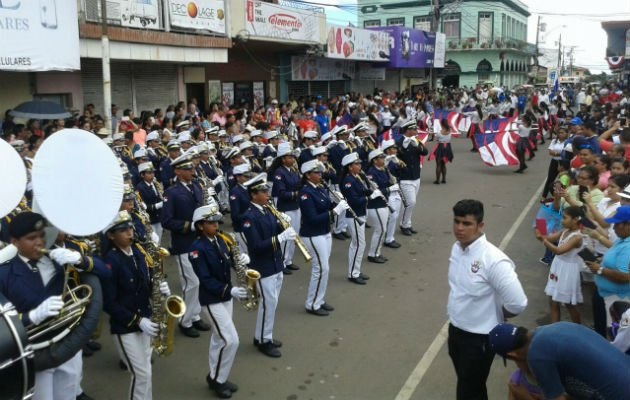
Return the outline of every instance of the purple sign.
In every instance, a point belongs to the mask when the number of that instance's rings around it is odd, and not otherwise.
[[[393,26],[389,27],[369,28],[376,30],[388,32],[390,35],[390,61],[387,68],[432,68],[434,63],[435,44],[436,42],[435,33],[422,31],[398,26]]]

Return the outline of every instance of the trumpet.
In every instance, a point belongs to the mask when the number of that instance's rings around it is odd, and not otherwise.
[[[338,193],[331,189],[329,185],[325,184],[324,182],[320,182],[321,185],[333,196],[334,200],[338,203],[345,199],[342,197],[340,197]],[[345,211],[348,212],[353,219],[357,221],[360,225],[363,225],[364,223],[357,215],[355,211],[351,208],[349,208]]]
[[[273,205],[271,202],[266,205],[266,207],[277,220],[280,224],[283,230],[285,230],[291,227],[290,223],[289,223]],[[311,261],[312,257],[309,253],[305,245],[299,236],[296,236],[295,240],[295,244],[302,254],[304,258],[307,262]]]
[[[364,181],[364,183],[368,185],[369,189],[373,191],[380,190],[378,186],[374,181],[370,180],[367,176],[362,173],[359,173],[359,177]],[[388,200],[385,196],[385,195],[381,193],[381,196],[378,196],[386,203],[389,210],[392,214],[395,210],[389,205]]]

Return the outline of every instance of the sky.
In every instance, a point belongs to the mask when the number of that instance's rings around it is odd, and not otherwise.
[[[567,46],[566,51],[569,52],[569,46],[574,46],[574,65],[588,68],[592,73],[609,72],[608,65],[605,59],[605,53],[607,42],[607,36],[601,25],[602,20],[630,20],[630,0],[520,0],[528,7],[531,14],[528,23],[528,42],[535,43],[537,19],[541,15],[541,22],[546,24],[546,32],[541,32],[539,38],[541,47],[545,56],[541,58],[541,64],[548,66],[555,66],[557,59],[557,43],[559,35],[562,34],[562,44]],[[352,7],[346,8],[353,12],[347,12],[339,9],[334,5],[356,5],[356,1],[350,0],[305,0],[319,5],[328,4],[333,6],[325,6],[328,23],[342,25],[350,23],[357,24],[356,8]]]

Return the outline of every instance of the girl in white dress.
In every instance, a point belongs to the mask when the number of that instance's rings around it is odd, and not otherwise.
[[[560,321],[560,305],[564,304],[568,310],[573,323],[581,323],[580,313],[576,306],[583,301],[580,282],[580,271],[584,264],[578,253],[583,247],[582,234],[580,228],[580,221],[585,216],[581,207],[571,206],[563,210],[562,220],[563,230],[547,236],[542,235],[537,229],[535,233],[536,237],[552,252],[556,255],[553,260],[544,293],[550,297],[550,315],[552,323]]]

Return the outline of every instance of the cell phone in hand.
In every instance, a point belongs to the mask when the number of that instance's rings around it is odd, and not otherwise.
[[[543,236],[546,236],[547,234],[547,224],[545,219],[541,218],[537,218],[535,222],[535,226],[537,231]]]
[[[598,259],[597,255],[587,248],[585,248],[578,252],[578,256],[584,260],[585,261],[590,262],[594,262],[598,261]]]
[[[583,227],[591,229],[595,229],[597,228],[594,222],[589,219],[585,217],[581,218],[580,222]]]

